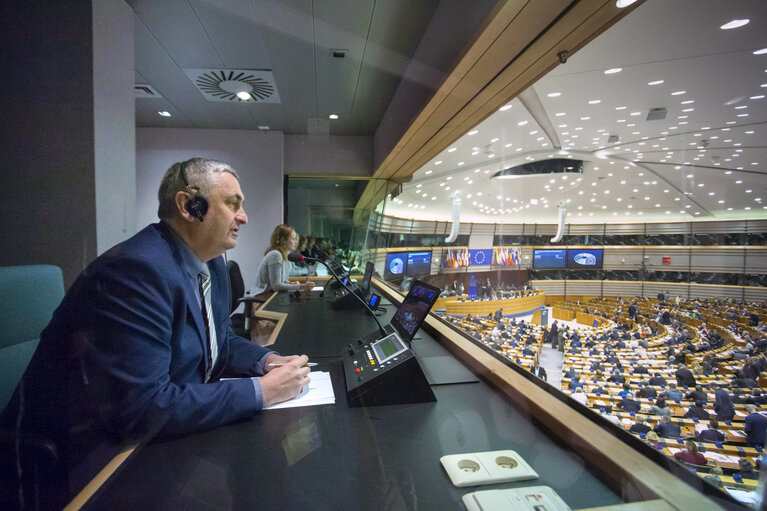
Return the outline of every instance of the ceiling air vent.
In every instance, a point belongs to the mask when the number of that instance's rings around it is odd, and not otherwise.
[[[184,69],[185,73],[205,99],[210,102],[232,102],[281,103],[272,72],[268,70],[235,70],[213,69]],[[243,92],[249,94],[249,99],[243,100],[237,94]]]
[[[147,84],[134,84],[134,98],[160,98],[162,97],[151,85]]]
[[[666,108],[653,108],[649,110],[646,120],[648,121],[657,120],[663,120],[667,117],[667,112]]]
[[[608,138],[607,143],[611,143],[610,144],[619,142],[619,136],[617,135],[609,135]]]

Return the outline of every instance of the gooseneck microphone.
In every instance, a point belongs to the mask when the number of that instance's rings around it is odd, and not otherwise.
[[[370,312],[378,327],[382,336],[388,335],[387,333],[381,325],[373,311],[365,301],[345,284],[338,276],[331,267],[322,260],[301,255],[300,252],[295,251],[288,253],[287,257],[288,261],[298,264],[305,261],[309,261],[319,263],[326,267],[327,269],[336,280],[343,285],[346,290],[357,298],[364,307]]]

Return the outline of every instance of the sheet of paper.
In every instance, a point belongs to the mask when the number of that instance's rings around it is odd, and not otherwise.
[[[299,395],[293,399],[264,408],[264,410],[306,406],[311,406],[335,403],[335,397],[329,372],[313,371],[309,374],[311,381],[308,385],[304,387]]]

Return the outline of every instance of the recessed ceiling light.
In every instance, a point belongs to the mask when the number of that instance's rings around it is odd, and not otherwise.
[[[767,54],[767,48],[763,48],[758,50],[757,50],[752,53],[755,55]]]
[[[679,91],[675,91],[670,94],[675,96],[678,95],[682,95],[686,93],[686,91],[683,90]]]
[[[648,85],[652,86],[657,85],[663,84],[664,82],[664,80],[657,80],[649,82],[648,81]]]
[[[170,112],[166,111],[158,111],[158,113],[160,116],[167,117],[171,117],[171,116]]]
[[[754,100],[761,99],[765,98],[765,95],[755,95],[757,96],[753,96],[749,97],[749,99]]]
[[[512,106],[511,104],[510,104],[508,104],[503,106],[498,110],[503,111],[505,111],[513,107]]]
[[[561,92],[553,92],[546,95],[549,97],[557,97],[561,96]]]
[[[236,96],[240,99],[244,101],[247,101],[251,99],[251,96],[249,92],[245,91],[241,91],[236,93]]]
[[[527,124],[528,122],[529,121],[526,120],[518,122],[518,126],[523,126]]]
[[[259,125],[258,128],[260,130],[267,131],[265,130],[270,130],[270,127],[267,125]]]
[[[457,148],[455,147],[451,147],[453,148],[449,148],[448,151],[449,152],[453,152],[457,150]]]
[[[437,161],[433,164],[436,166],[437,165],[439,165],[443,162],[441,161]]]
[[[427,170],[425,173],[425,175],[430,175],[432,172],[432,170]]]
[[[614,74],[618,73],[622,71],[622,68],[612,68],[604,71],[604,74]],[[756,51],[755,54],[757,54]]]
[[[721,26],[720,25],[720,29],[727,30],[737,28],[744,26],[749,23],[750,19],[735,19]]]
[[[333,119],[334,120],[339,118],[338,114],[330,114],[329,117],[329,119]]]
[[[470,136],[474,135],[478,133],[478,130],[471,130],[473,131],[469,131],[468,134]]]
[[[593,99],[595,100],[590,100],[589,99],[588,104],[597,104],[601,103],[601,100],[597,99]]]

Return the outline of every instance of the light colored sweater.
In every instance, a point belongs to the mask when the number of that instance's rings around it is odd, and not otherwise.
[[[289,283],[290,262],[283,259],[281,252],[277,250],[272,250],[265,255],[259,266],[255,285],[250,289],[248,294],[252,295],[256,295],[266,291],[281,291],[294,292],[300,290],[300,285]]]

